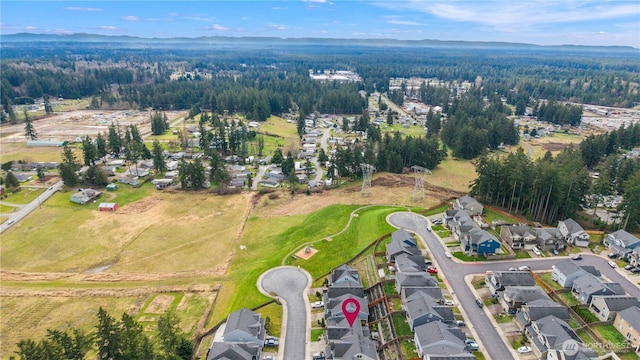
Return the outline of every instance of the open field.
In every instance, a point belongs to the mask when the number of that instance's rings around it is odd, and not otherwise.
[[[585,138],[581,136],[558,133],[551,133],[551,134],[538,138],[533,138],[525,142],[521,142],[519,145],[511,147],[511,150],[515,152],[519,147],[523,147],[526,155],[528,152],[527,145],[533,149],[533,159],[541,158],[548,151],[555,155],[561,151],[566,147],[572,145],[575,147]]]

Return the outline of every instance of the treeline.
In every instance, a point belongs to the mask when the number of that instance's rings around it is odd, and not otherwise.
[[[640,146],[640,123],[637,122],[626,128],[623,124],[620,128],[604,134],[598,135],[591,135],[580,143],[580,148],[585,165],[592,170],[603,158],[609,155],[617,154],[619,150],[624,149],[630,150],[637,146]]]
[[[491,98],[489,106],[485,106],[480,91],[472,91],[463,95],[461,99],[455,100],[450,107],[447,119],[442,125],[440,135],[443,142],[452,149],[454,156],[465,159],[471,159],[490,149],[497,149],[501,144],[508,145],[517,144],[519,138],[518,131],[513,121],[508,119],[504,114],[510,110],[503,105],[498,95]]]
[[[97,353],[97,359],[123,360],[140,359],[177,360],[191,360],[193,353],[193,344],[179,327],[179,320],[174,313],[167,313],[159,317],[157,323],[157,334],[153,337],[146,334],[142,325],[131,316],[125,313],[118,319],[111,316],[106,310],[99,308],[97,315],[98,322],[93,332],[86,332],[77,328],[69,328],[65,330],[53,329],[48,329],[46,336],[39,340],[21,340],[18,345],[17,357],[22,360],[80,360],[89,358],[88,353]]]
[[[575,126],[580,124],[583,110],[582,106],[569,104],[560,104],[553,100],[543,103],[536,103],[536,104],[533,110],[533,115],[537,117],[539,121],[544,121],[555,124]]]
[[[549,152],[542,158],[535,160],[529,159],[522,149],[503,157],[483,157],[478,160],[476,166],[477,177],[471,187],[471,194],[484,203],[501,207],[507,209],[511,212],[519,213],[535,221],[548,224],[570,217],[574,217],[579,209],[584,195],[588,193],[590,186],[590,180],[589,175],[582,161],[579,151],[570,147],[564,150],[555,157]]]

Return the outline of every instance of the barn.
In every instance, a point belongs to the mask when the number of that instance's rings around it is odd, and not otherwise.
[[[119,205],[116,203],[100,203],[99,206],[99,210],[102,211],[114,211],[118,209]]]

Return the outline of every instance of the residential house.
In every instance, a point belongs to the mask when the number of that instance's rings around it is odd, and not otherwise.
[[[552,315],[533,321],[526,327],[525,334],[531,344],[534,354],[540,359],[546,358],[548,350],[562,350],[562,346],[565,341],[572,340],[581,345],[582,341],[575,332],[568,324],[567,322]]]
[[[600,277],[600,272],[593,266],[578,266],[578,264],[572,260],[568,259],[559,262],[552,266],[552,279],[557,282],[561,286],[567,288],[571,288],[575,279],[576,279],[587,274],[591,274]]]
[[[564,238],[567,243],[577,246],[582,247],[587,247],[589,244],[589,236],[579,224],[574,220],[570,218],[558,222],[557,228],[560,233]]]
[[[619,283],[604,283],[597,277],[591,274],[587,274],[574,280],[572,291],[578,300],[583,304],[590,304],[593,295],[623,295],[626,293]]]
[[[400,229],[395,231],[391,234],[392,238],[391,242],[386,245],[386,256],[388,262],[395,262],[395,257],[400,254],[416,255],[420,255],[421,253],[420,249],[417,246],[416,240],[406,230]]]
[[[101,195],[101,191],[96,190],[92,189],[85,189],[75,193],[70,197],[70,201],[81,205],[84,205],[89,202],[92,201],[97,198]]]
[[[325,320],[329,320],[335,317],[341,318],[345,317],[342,307],[343,302],[348,299],[352,299],[357,301],[361,305],[357,317],[361,320],[367,320],[369,316],[369,310],[367,304],[367,300],[364,298],[352,295],[353,294],[345,294],[337,297],[329,298],[327,302],[325,302]]]
[[[636,247],[627,257],[630,264],[636,267],[640,268],[640,247]]]
[[[479,227],[476,222],[471,219],[467,212],[459,209],[447,210],[443,215],[444,222],[451,230],[453,237],[460,241],[462,249],[468,254],[490,255],[494,254],[500,247],[500,243],[495,237]]]
[[[409,288],[404,289],[401,295],[402,304],[406,304],[409,299],[413,297],[414,294],[419,293],[423,296],[428,296],[436,300],[437,302],[442,303],[444,302],[444,299],[441,288],[437,286],[431,287]]]
[[[528,303],[521,306],[516,313],[516,323],[521,330],[523,330],[530,325],[532,321],[535,321],[551,315],[563,320],[568,321],[570,317],[569,309],[564,305],[557,303],[552,300],[543,298],[528,302]]]
[[[418,354],[424,360],[448,359],[465,360],[474,360],[475,356],[467,351],[464,341],[466,337],[465,333],[457,327],[440,322],[430,322],[417,326],[414,330],[414,340]]]
[[[354,359],[363,360],[377,360],[377,350],[375,341],[369,338],[356,334],[345,336],[339,340],[328,342],[325,352],[326,359],[331,360],[350,360]]]
[[[443,305],[433,298],[422,293],[417,292],[406,298],[407,301],[404,305],[406,312],[409,325],[412,331],[418,326],[424,324],[435,321],[451,323],[454,319],[454,316],[451,307]]]
[[[346,294],[350,294],[362,298],[364,297],[364,291],[362,283],[356,270],[346,265],[341,265],[333,270],[329,279],[329,286],[326,295],[325,304],[328,298],[335,298]]]
[[[617,254],[622,258],[627,258],[632,253],[634,249],[640,247],[640,239],[629,233],[624,230],[619,230],[615,232],[610,234],[605,238],[604,243],[612,252]]]
[[[611,357],[612,352],[604,355],[605,356],[600,357],[594,349],[579,343],[573,344],[569,343],[572,348],[570,351],[569,346],[565,346],[565,348],[555,349],[548,349],[546,360],[596,360],[609,359],[613,359],[616,357]]]
[[[500,231],[500,237],[501,241],[508,245],[515,250],[520,249],[529,250],[534,248],[537,244],[537,238],[532,227],[525,225],[514,225],[510,226],[501,226]]]
[[[515,314],[517,309],[518,309],[523,305],[533,301],[541,299],[550,300],[550,299],[543,289],[537,286],[506,286],[503,291],[498,292],[499,296],[498,298],[501,305],[505,311]]]
[[[409,273],[422,272],[426,270],[426,266],[425,259],[422,255],[409,255],[405,253],[401,253],[395,257],[395,266],[396,270],[400,272]]]
[[[494,272],[489,272],[485,277],[486,283],[491,293],[496,293],[505,289],[505,286],[535,286],[536,283],[530,271],[496,271]]]
[[[429,274],[425,272],[417,273],[404,273],[400,272],[396,274],[396,290],[401,294],[404,289],[411,288],[431,287],[438,286],[437,281]]]
[[[126,173],[121,176],[118,179],[119,182],[133,186],[137,186],[140,184],[139,177],[128,173]]]
[[[557,250],[562,250],[566,247],[566,243],[564,238],[560,231],[556,228],[535,228],[534,230],[536,238],[537,247],[542,250],[549,251],[554,249]]]
[[[618,312],[633,306],[640,306],[640,301],[635,297],[624,295],[594,295],[591,299],[589,306],[592,311],[601,321],[609,321],[613,320]]]
[[[483,205],[472,197],[467,195],[457,199],[454,205],[454,209],[460,209],[464,210],[471,216],[482,215],[483,211]]]
[[[222,331],[222,340],[215,335],[207,355],[207,360],[227,359],[248,360],[259,360],[265,337],[264,321],[261,315],[248,309],[241,309],[234,312],[229,315]]]
[[[640,346],[640,307],[636,306],[632,306],[632,307],[619,311],[615,318],[613,325],[637,350]]]

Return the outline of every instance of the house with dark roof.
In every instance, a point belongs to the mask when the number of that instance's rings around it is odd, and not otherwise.
[[[589,244],[589,236],[579,224],[574,220],[570,218],[558,222],[557,228],[560,233],[563,237],[567,243],[577,246],[582,247],[587,247]]]
[[[345,300],[350,299],[356,300],[360,304],[360,308],[357,318],[363,320],[367,320],[369,316],[369,310],[368,306],[366,306],[368,302],[365,298],[356,296],[350,294],[346,294],[333,298],[329,298],[327,302],[325,302],[325,320],[328,320],[334,317],[344,318],[344,313],[342,308],[342,304]]]
[[[482,215],[483,211],[483,205],[472,197],[467,195],[457,199],[453,206],[454,206],[454,209],[459,209],[464,210],[471,216]]]
[[[326,298],[334,298],[342,295],[349,294],[360,297],[364,297],[364,289],[357,271],[346,265],[342,265],[333,270],[329,279],[329,285],[327,293],[325,293]]]
[[[503,291],[498,291],[498,296],[499,302],[505,311],[513,313],[523,305],[533,301],[541,299],[550,300],[550,299],[543,289],[537,286],[506,286]]]
[[[408,273],[415,272],[425,272],[426,268],[425,258],[421,255],[410,255],[404,253],[400,254],[395,257],[395,267],[397,271],[402,272]]]
[[[534,354],[540,359],[546,359],[548,350],[562,350],[562,346],[565,341],[572,340],[581,345],[582,341],[575,332],[568,324],[567,322],[552,315],[533,321],[525,329],[525,334],[531,345]]]
[[[634,249],[640,247],[640,239],[622,229],[608,235],[604,240],[604,244],[609,247],[610,251],[622,258],[627,258],[631,254]]]
[[[230,314],[229,315],[222,331],[222,342],[215,336],[208,351],[206,360],[225,360],[229,359],[238,360],[259,360],[265,337],[264,321],[259,314],[248,309],[241,309]]]
[[[474,360],[475,356],[467,351],[464,341],[466,337],[465,333],[457,327],[440,322],[431,322],[417,326],[414,330],[414,340],[418,354],[423,359],[431,359],[429,360],[442,359]]]
[[[556,250],[563,250],[566,246],[566,242],[563,236],[557,228],[535,228],[534,231],[536,238],[537,248],[548,251],[555,249]]]
[[[567,288],[572,288],[574,280],[587,274],[591,274],[600,277],[600,272],[593,266],[580,266],[572,260],[566,259],[552,265],[552,279],[561,286]]]
[[[431,287],[438,286],[437,281],[429,274],[425,272],[419,273],[406,273],[398,272],[396,275],[396,289],[400,294],[405,289],[410,288],[414,288]]]
[[[489,290],[493,293],[504,290],[505,286],[535,286],[536,283],[530,271],[493,271],[485,275],[485,281]]]
[[[514,225],[510,226],[500,226],[500,237],[501,241],[508,245],[513,249],[516,250],[520,249],[529,250],[533,249],[537,244],[537,240],[536,235],[532,227],[525,225]]]
[[[450,307],[439,303],[437,300],[427,295],[420,293],[416,293],[406,298],[407,301],[404,305],[409,325],[412,331],[418,326],[424,324],[435,321],[451,323],[454,319],[453,313]]]
[[[639,267],[640,269],[640,247],[636,247],[627,257],[630,264],[636,267]]]
[[[496,250],[500,248],[500,242],[492,235],[486,231],[481,229],[474,220],[473,221],[466,211],[458,209],[446,211],[444,215],[446,225],[450,228],[454,238],[460,241],[462,250],[469,254],[490,255],[495,254]]]
[[[415,240],[406,230],[400,229],[393,232],[391,242],[387,244],[386,249],[386,256],[388,262],[395,262],[395,257],[400,254],[415,255],[421,255],[421,251],[417,246],[417,244]]]
[[[640,307],[636,306],[633,306],[626,309],[619,311],[614,320],[613,324],[617,331],[621,333],[637,350],[640,345]]]
[[[378,360],[377,353],[376,344],[372,339],[354,334],[351,335],[347,335],[340,339],[328,342],[325,352],[326,359],[337,360],[350,360],[354,359],[363,360]]]
[[[409,299],[416,298],[412,296],[416,293],[420,293],[420,296],[428,296],[436,300],[438,302],[443,304],[444,300],[441,287],[435,286],[434,287],[430,287],[408,288],[404,289],[401,295],[401,300],[404,305]]]
[[[633,306],[640,306],[640,301],[635,297],[624,295],[593,295],[589,304],[590,310],[602,321],[609,321],[613,320],[618,312]]]
[[[516,323],[521,330],[523,330],[530,325],[532,321],[535,321],[551,315],[563,320],[568,321],[570,317],[569,309],[565,306],[548,299],[539,299],[537,300],[531,301],[521,306],[516,313]]]
[[[70,201],[81,205],[84,205],[99,197],[101,195],[101,191],[96,190],[92,189],[85,189],[78,192],[72,194],[70,198]]]
[[[578,300],[583,304],[589,304],[593,295],[624,295],[625,292],[621,285],[617,283],[604,283],[597,277],[591,274],[587,274],[575,280],[573,284],[572,291]]]

